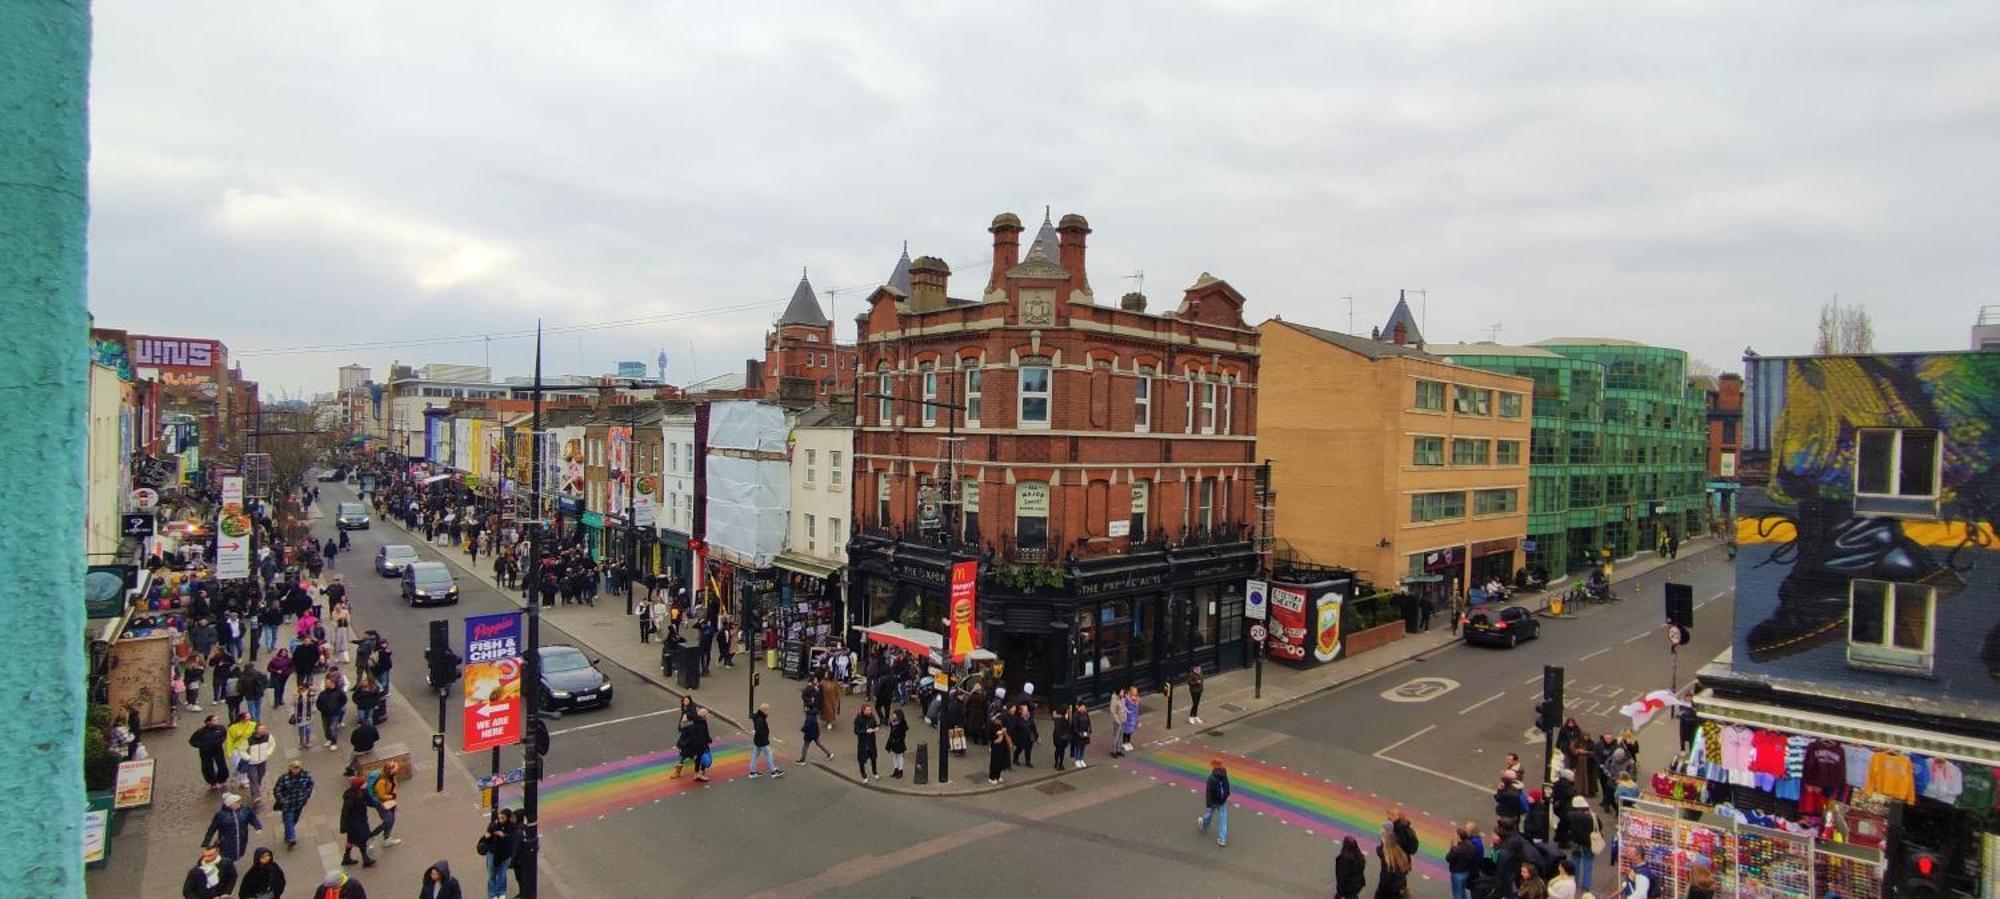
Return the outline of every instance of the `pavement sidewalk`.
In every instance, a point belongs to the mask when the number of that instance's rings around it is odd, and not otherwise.
[[[440,859],[447,860],[469,896],[483,895],[484,865],[474,846],[487,818],[470,773],[457,753],[446,752],[445,791],[436,792],[436,756],[431,747],[432,730],[412,702],[436,703],[435,696],[392,693],[378,748],[400,743],[411,752],[413,773],[400,785],[396,834],[404,842],[384,849],[378,839],[370,845],[378,864],[365,870],[352,865],[347,872],[376,895],[415,893],[427,868]],[[145,731],[141,740],[156,762],[153,804],[120,813],[105,867],[87,872],[86,885],[91,894],[119,896],[178,896],[186,872],[198,861],[200,840],[223,795],[207,789],[200,774],[197,754],[186,742],[208,714],[227,717],[227,705],[209,702],[206,684],[200,712],[181,709],[172,727]],[[300,750],[296,729],[286,723],[290,706],[276,703],[268,695],[262,716],[278,746],[263,782],[264,800],[257,810],[264,830],[253,831],[250,853],[238,861],[239,876],[259,846],[273,849],[288,881],[287,895],[306,895],[340,859],[342,846],[336,823],[346,782],[341,774],[351,753],[343,737],[354,722],[351,709],[339,750],[328,751],[315,720],[313,747]],[[269,792],[294,758],[314,777],[315,789],[298,826],[298,849],[284,849],[282,817],[271,807]],[[355,608],[356,630],[366,629],[366,608]],[[250,791],[231,787],[248,801]]]
[[[765,658],[739,654],[733,670],[716,664],[694,692],[682,689],[661,673],[659,642],[640,644],[636,618],[627,614],[623,594],[600,594],[596,605],[543,606],[543,622],[559,627],[593,652],[628,669],[677,697],[689,694],[738,731],[748,731],[752,676],[757,677],[756,701],[769,704],[774,747],[781,765],[793,764],[803,716],[799,695],[802,684],[765,667]],[[1259,690],[1254,667],[1223,672],[1206,679],[1202,726],[1188,725],[1184,690],[1174,696],[1176,722],[1167,728],[1167,696],[1157,693],[1142,697],[1142,727],[1136,747],[1161,745],[1307,698],[1458,642],[1441,620],[1431,631],[1412,634],[1372,651],[1305,669],[1267,660]],[[821,736],[836,757],[809,760],[837,776],[877,791],[917,795],[967,795],[991,792],[1049,780],[1061,775],[1047,766],[1049,748],[1037,745],[1037,768],[1011,768],[1002,786],[987,785],[981,746],[953,762],[950,783],[935,782],[936,729],[923,725],[921,711],[912,702],[904,709],[912,724],[908,773],[904,779],[862,781],[851,766],[853,746],[847,721],[865,698],[852,695],[843,700],[840,721]],[[462,549],[440,539],[427,544],[465,573],[525,606],[520,590],[501,588],[485,555],[475,565]],[[1671,562],[1648,553],[1616,564],[1613,582],[1632,580]],[[912,780],[916,748],[926,742],[933,749],[932,783],[918,787]],[[1109,715],[1098,714],[1094,758],[1108,752]],[[1701,537],[1683,545],[1684,554],[1693,555],[1718,545]],[[406,530],[412,543],[423,541],[422,534]],[[1531,595],[1518,601],[1533,606],[1537,599]]]

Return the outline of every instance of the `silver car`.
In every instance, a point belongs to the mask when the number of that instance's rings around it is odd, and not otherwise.
[[[390,544],[379,547],[375,560],[375,568],[379,574],[385,577],[395,577],[400,575],[407,566],[418,561],[420,557],[412,546],[401,544]]]

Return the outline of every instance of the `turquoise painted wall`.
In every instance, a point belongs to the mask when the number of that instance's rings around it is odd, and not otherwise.
[[[80,839],[84,802],[81,753],[85,696],[83,581],[88,332],[86,266],[90,5],[82,0],[0,0],[0,473],[0,692],[0,793],[8,802],[0,818],[0,893],[9,896],[81,896],[84,892]]]

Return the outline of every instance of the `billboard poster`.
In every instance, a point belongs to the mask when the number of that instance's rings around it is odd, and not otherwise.
[[[1273,658],[1303,662],[1308,653],[1307,643],[1308,623],[1305,619],[1306,594],[1302,591],[1274,586],[1269,591],[1269,636],[1268,649]]]
[[[632,428],[624,426],[613,426],[608,428],[606,465],[608,470],[607,481],[608,495],[606,508],[610,514],[622,516],[625,512],[630,472],[630,455],[632,439]]]
[[[978,561],[962,561],[953,563],[950,576],[950,627],[949,656],[951,661],[959,661],[978,647],[976,586]]]
[[[462,731],[465,752],[473,752],[520,743],[524,724],[524,706],[522,698],[522,613],[514,612],[474,616],[465,618],[465,649],[462,675],[463,693]]]
[[[250,547],[253,522],[244,505],[245,478],[238,476],[222,477],[221,506],[218,516],[216,538],[216,578],[223,580],[245,579],[249,576]]]
[[[1341,653],[1341,615],[1344,598],[1338,594],[1329,592],[1321,597],[1317,605],[1315,617],[1313,652],[1314,658],[1321,663],[1335,660]]]
[[[658,479],[650,474],[636,477],[633,499],[632,520],[635,525],[642,528],[651,528],[655,526],[656,518],[654,502],[654,496],[658,489]]]

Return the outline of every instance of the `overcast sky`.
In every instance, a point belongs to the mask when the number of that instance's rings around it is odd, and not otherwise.
[[[1082,212],[1093,224],[1089,276],[1100,299],[1143,286],[1158,310],[1207,270],[1244,292],[1253,323],[1273,315],[1346,331],[1383,322],[1400,288],[1423,289],[1432,342],[1595,334],[1675,346],[1731,370],[1747,344],[1766,354],[1807,351],[1817,309],[1835,294],[1872,311],[1881,350],[1963,349],[1979,305],[2000,303],[2000,4],[1968,3],[1189,3],[322,3],[102,3],[95,10],[92,308],[99,326],[222,339],[266,392],[331,390],[337,365],[490,361],[501,375],[527,372],[528,344],[521,339],[305,353],[300,347],[467,335],[738,307],[736,311],[567,335],[548,343],[549,372],[596,373],[667,350],[675,382],[739,369],[807,266],[817,288],[846,287],[832,311],[849,337],[861,297],[888,274],[902,243],[953,264],[952,294],[975,297],[984,283],[992,215]]]

